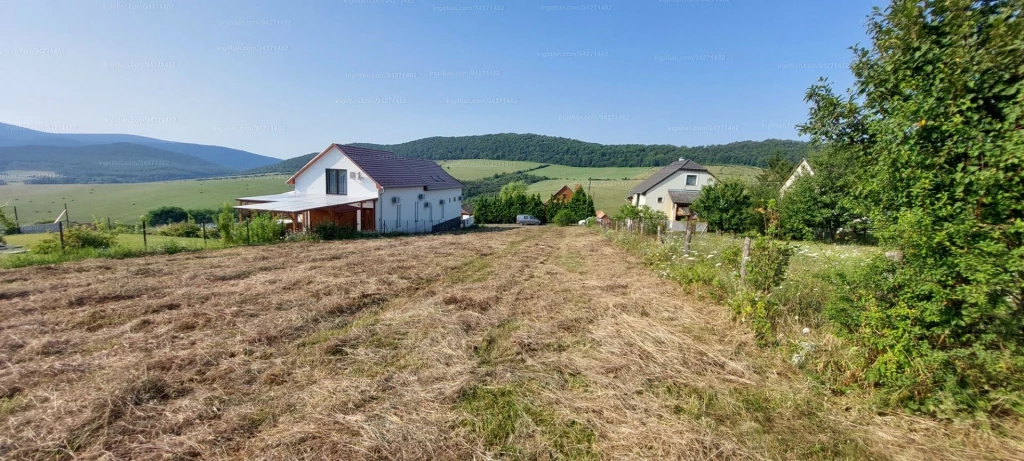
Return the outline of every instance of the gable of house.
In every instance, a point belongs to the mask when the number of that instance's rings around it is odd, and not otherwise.
[[[429,160],[411,159],[399,157],[389,152],[346,145],[333,144],[312,159],[288,180],[288,184],[294,185],[297,192],[314,194],[327,192],[327,170],[341,170],[345,172],[347,185],[355,182],[368,190],[371,186],[377,190],[414,187],[421,187],[427,191],[463,188],[463,184],[450,175],[439,165]]]
[[[805,158],[798,165],[793,172],[780,189],[780,193],[784,192],[794,184],[796,180],[803,176],[808,175],[813,176],[815,173],[809,161]]]
[[[691,160],[681,159],[656,172],[651,176],[633,188],[629,193],[632,196],[639,194],[645,194],[652,189],[682,174],[687,174],[687,186],[691,176],[695,182],[691,186],[699,186],[699,178],[701,173],[705,174],[710,176],[710,172],[703,166]]]

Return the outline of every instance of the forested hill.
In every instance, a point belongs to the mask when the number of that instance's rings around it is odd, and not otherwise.
[[[606,145],[565,138],[539,135],[506,133],[486,135],[453,137],[431,137],[400,144],[388,145],[361,143],[352,143],[358,146],[389,151],[404,157],[437,160],[474,159],[512,160],[585,167],[664,166],[682,157],[706,164],[726,164],[766,166],[768,157],[775,151],[781,152],[784,157],[795,163],[807,155],[810,148],[808,143],[800,141],[771,139],[763,141],[743,141],[720,145],[685,147],[669,145]],[[250,171],[252,173],[294,173],[314,155],[307,155]]]

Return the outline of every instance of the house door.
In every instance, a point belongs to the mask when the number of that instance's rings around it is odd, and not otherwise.
[[[362,231],[367,232],[371,232],[375,231],[375,218],[374,209],[370,208],[364,208],[358,211],[358,212],[362,213],[361,217],[361,221]]]

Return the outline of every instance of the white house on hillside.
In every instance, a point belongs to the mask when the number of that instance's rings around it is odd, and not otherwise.
[[[634,206],[647,206],[654,210],[664,212],[670,219],[672,229],[683,228],[683,223],[694,214],[690,209],[703,187],[714,184],[717,180],[705,167],[691,160],[681,159],[662,169],[632,189],[627,200]]]
[[[291,221],[293,230],[307,229],[323,221],[334,222],[361,231],[398,232],[416,233],[457,228],[461,225],[463,185],[433,161],[402,158],[388,152],[345,145],[333,144],[312,159],[286,182],[294,187],[294,191],[281,194],[239,198],[236,208],[241,213],[268,212]]]
[[[784,193],[788,189],[793,185],[798,178],[807,175],[813,176],[815,173],[807,159],[805,158],[799,164],[791,175],[783,185],[780,190],[780,194]]]

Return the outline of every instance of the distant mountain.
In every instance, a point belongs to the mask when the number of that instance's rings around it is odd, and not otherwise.
[[[27,146],[84,146],[120,143],[129,143],[157,148],[163,150],[191,156],[222,166],[234,172],[275,164],[279,159],[260,155],[245,151],[217,146],[174,142],[141,136],[121,134],[99,134],[53,133],[33,130],[12,125],[0,123],[0,147]]]
[[[776,150],[795,163],[806,157],[811,148],[808,143],[800,141],[771,139],[763,141],[741,141],[727,144],[691,147],[668,145],[605,145],[566,138],[529,134],[505,134],[453,137],[432,137],[394,145],[354,143],[358,146],[389,151],[403,157],[437,160],[470,159],[487,159],[511,161],[526,161],[584,167],[631,167],[664,166],[683,157],[704,164],[766,166],[769,156]],[[316,154],[310,154],[249,171],[247,173],[294,173]]]
[[[19,171],[34,172],[23,181],[36,184],[53,183],[106,183],[143,182],[223,176],[233,174],[234,170],[188,155],[134,143],[114,143],[110,144],[79,146],[20,146],[0,147],[0,171]]]

